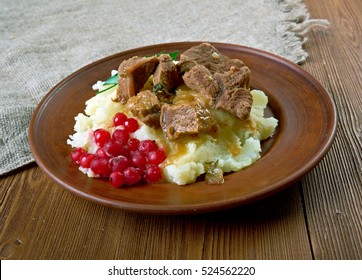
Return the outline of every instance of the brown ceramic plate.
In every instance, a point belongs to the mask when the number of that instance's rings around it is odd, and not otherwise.
[[[248,168],[225,176],[225,183],[221,185],[207,185],[203,180],[187,186],[179,186],[171,184],[151,184],[115,189],[105,180],[89,178],[78,170],[69,157],[71,149],[66,143],[68,136],[73,133],[74,117],[85,109],[85,101],[95,95],[92,86],[97,80],[104,80],[109,76],[112,69],[116,69],[123,60],[136,55],[141,56],[158,53],[165,50],[170,52],[176,50],[183,51],[200,42],[181,42],[148,46],[123,52],[100,60],[84,67],[66,78],[54,87],[45,97],[36,110],[31,121],[29,132],[30,147],[37,163],[55,182],[79,196],[103,205],[136,212],[167,214],[185,214],[207,212],[243,205],[273,194],[293,184],[315,167],[328,151],[334,138],[336,127],[336,110],[331,97],[315,78],[295,64],[272,54],[243,46],[220,43],[212,43],[220,52],[232,58],[238,58],[244,61],[251,70],[252,76],[252,87],[263,90],[269,98],[267,114],[275,116],[280,122],[275,136],[263,144],[263,151],[261,159]]]

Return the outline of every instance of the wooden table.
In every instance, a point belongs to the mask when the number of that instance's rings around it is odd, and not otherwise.
[[[268,198],[250,205],[220,212],[189,216],[162,216],[130,213],[103,207],[79,198],[52,182],[39,167],[34,164],[0,178],[0,259],[362,259],[362,94],[362,2],[358,0],[305,0],[312,18],[327,18],[331,23],[328,30],[312,31],[305,46],[310,55],[303,67],[319,80],[333,96],[339,113],[339,122],[335,141],[330,151],[321,163],[300,181],[286,190]]]

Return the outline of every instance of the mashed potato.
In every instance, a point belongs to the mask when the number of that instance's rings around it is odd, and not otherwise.
[[[212,134],[201,134],[196,137],[185,137],[172,142],[167,141],[164,137],[161,129],[156,130],[145,125],[140,122],[141,126],[133,135],[140,140],[150,139],[154,140],[164,147],[167,153],[167,158],[163,165],[164,176],[167,181],[179,185],[185,185],[193,182],[202,174],[207,172],[211,162],[224,172],[237,171],[251,165],[260,158],[261,146],[260,141],[273,135],[278,122],[275,118],[264,118],[264,110],[268,102],[267,96],[261,90],[252,90],[253,103],[249,121],[242,121],[222,110],[217,110],[213,113],[219,124],[219,130]],[[93,141],[93,131],[101,127],[112,131],[112,119],[116,112],[122,112],[132,116],[121,103],[111,101],[116,92],[116,87],[95,96],[87,101],[84,114],[80,112],[75,118],[76,122],[74,127],[75,133],[69,137],[68,144],[74,147],[83,147],[91,153],[95,152],[97,148]]]

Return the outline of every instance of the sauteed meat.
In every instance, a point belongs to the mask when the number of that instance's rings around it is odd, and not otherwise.
[[[173,91],[174,91],[177,86],[181,84],[182,81],[176,65],[169,54],[162,54],[159,58],[159,63],[153,76],[153,80],[154,90],[156,93],[160,91],[164,94],[169,95]]]
[[[250,94],[250,69],[240,60],[230,58],[220,53],[215,47],[208,43],[203,43],[187,50],[180,55],[180,61],[176,64],[169,54],[164,54],[147,57],[133,57],[121,63],[119,70],[119,84],[116,101],[126,103],[131,112],[148,125],[155,128],[161,127],[167,139],[171,141],[186,135],[196,135],[210,130],[216,122],[213,116],[213,110],[222,109],[241,119],[247,119],[252,105],[252,98]],[[183,96],[182,101],[177,97],[176,90],[182,84],[192,92],[190,98]],[[152,84],[147,86],[146,82]]]
[[[120,101],[125,104],[129,98],[136,95],[141,90],[148,79],[154,72],[159,62],[158,58],[154,56],[150,57],[133,57],[127,60],[123,61],[120,65],[118,70],[119,78],[119,86],[117,92],[117,97],[115,101]]]
[[[127,103],[127,106],[132,113],[141,120],[147,125],[151,127],[156,128],[160,127],[160,120],[161,104],[157,97],[153,92],[149,90],[145,90],[130,98]]]
[[[197,64],[203,65],[213,74],[220,71],[221,68],[224,68],[223,65],[228,58],[227,58],[216,49],[215,47],[208,43],[202,43],[202,44],[192,47],[181,54],[180,57],[179,67],[182,72],[186,72],[190,70],[194,66]]]
[[[171,141],[183,136],[194,136],[200,133],[204,132],[208,132],[216,123],[210,111],[200,103],[196,102],[191,102],[184,100],[182,100],[172,105],[168,104],[164,104],[161,109],[161,126],[165,136]]]
[[[214,76],[221,86],[222,91],[225,90],[230,90],[236,88],[242,88],[249,89],[250,87],[250,70],[248,67],[244,66],[241,68],[235,67],[237,66],[232,66],[229,71],[222,73],[215,73]]]
[[[251,108],[253,100],[249,90],[244,88],[237,88],[235,89],[225,90],[223,94],[220,97],[216,105],[216,108],[220,108],[234,115],[240,119],[244,120],[248,118]]]
[[[190,71],[187,72],[182,76],[186,86],[204,95],[209,96],[211,102],[211,106],[214,104],[221,90],[219,83],[216,80],[209,70],[204,66],[200,64],[196,64]]]

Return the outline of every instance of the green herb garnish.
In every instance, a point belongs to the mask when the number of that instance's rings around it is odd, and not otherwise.
[[[108,78],[104,83],[104,85],[111,85],[118,84],[118,80],[119,78],[118,73]]]
[[[108,78],[103,84],[104,85],[109,85],[111,86],[97,92],[97,94],[104,92],[116,86],[117,84],[118,86],[118,80],[119,78],[118,73]]]
[[[114,84],[107,88],[97,92],[97,94],[104,92],[118,85],[118,83],[116,84]]]
[[[159,84],[154,85],[153,90],[154,93],[161,91],[164,91],[165,90],[163,85],[161,83],[157,83]]]
[[[176,50],[175,51],[168,54],[171,56],[172,60],[176,60],[177,56],[178,56],[179,52],[180,51]]]

